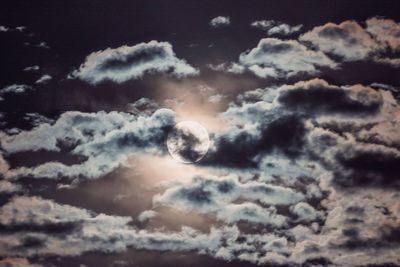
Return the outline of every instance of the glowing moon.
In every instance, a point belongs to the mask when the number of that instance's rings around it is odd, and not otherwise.
[[[167,147],[169,152],[174,159],[180,162],[185,163],[192,163],[197,162],[202,159],[207,152],[209,148],[210,142],[208,133],[206,129],[200,124],[194,121],[182,121],[175,125],[171,132],[169,134],[167,138]]]

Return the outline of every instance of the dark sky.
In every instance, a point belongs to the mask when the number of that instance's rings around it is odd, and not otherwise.
[[[400,1],[159,1],[2,1],[0,13],[0,222],[0,266],[366,266],[400,266],[400,114]],[[178,134],[175,125],[182,121],[193,121],[202,125],[179,129]],[[209,140],[201,136],[202,126],[208,132]]]

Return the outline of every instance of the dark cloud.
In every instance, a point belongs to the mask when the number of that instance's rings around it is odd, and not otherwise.
[[[398,176],[397,176],[399,160],[399,154],[398,150],[381,144],[367,143],[363,141],[359,142],[353,138],[351,132],[335,133],[333,131],[316,128],[310,131],[307,147],[310,149],[307,154],[313,159],[318,161],[325,166],[326,169],[332,171],[334,178],[334,183],[344,188],[361,187],[377,187],[390,188],[394,186],[398,187]]]
[[[336,155],[336,159],[342,167],[342,171],[336,172],[334,181],[343,186],[384,186],[388,187],[393,186],[399,186],[400,159],[400,155],[397,150],[369,149],[371,150],[361,149],[350,151],[348,149],[340,152]]]
[[[74,231],[78,230],[79,226],[79,223],[67,222],[56,223],[52,222],[46,222],[42,224],[38,225],[28,223],[18,223],[10,225],[6,225],[0,224],[0,233],[6,233],[11,234],[9,233],[30,232],[35,232],[48,234],[53,235],[59,235],[61,236],[72,233]]]
[[[351,206],[346,209],[346,211],[347,213],[359,215],[359,216],[364,215],[364,208],[363,208],[359,206]]]
[[[383,225],[377,237],[367,238],[360,237],[359,228],[348,228],[343,230],[342,233],[346,240],[342,244],[336,245],[339,247],[343,247],[350,250],[358,250],[374,248],[379,249],[383,249],[389,247],[396,247],[400,246],[400,226],[395,227],[388,225]]]
[[[282,90],[277,100],[282,103],[287,109],[291,109],[300,112],[305,112],[309,114],[321,114],[325,113],[330,114],[334,113],[359,116],[375,114],[378,112],[382,104],[382,97],[376,92],[368,88],[363,87],[359,88],[343,88],[335,86],[332,86],[321,80],[316,80],[303,84],[300,83],[287,90]]]
[[[263,123],[256,129],[256,133],[250,133],[240,129],[237,129],[234,134],[230,133],[229,134],[216,136],[215,144],[215,148],[207,153],[201,164],[225,167],[240,168],[256,168],[259,163],[257,156],[274,152],[279,152],[291,158],[295,158],[301,154],[301,150],[304,143],[304,136],[306,132],[303,122],[302,117],[293,114],[281,117],[271,120],[266,116],[265,118],[261,117],[259,119],[269,123]]]
[[[332,265],[332,261],[327,258],[321,257],[319,258],[317,258],[309,259],[302,264],[302,267],[320,266],[328,266]]]

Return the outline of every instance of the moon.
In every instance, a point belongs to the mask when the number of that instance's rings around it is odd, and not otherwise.
[[[167,140],[167,147],[170,154],[176,161],[183,163],[194,163],[200,161],[204,157],[207,152],[209,148],[210,142],[209,136],[207,131],[202,125],[195,121],[182,121],[176,124],[172,130],[168,135]]]

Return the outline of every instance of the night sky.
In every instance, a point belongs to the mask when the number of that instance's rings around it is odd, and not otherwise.
[[[0,266],[110,266],[175,267],[276,266],[400,266],[400,1],[321,1],[170,0],[124,1],[14,1],[1,2],[0,16]]]

